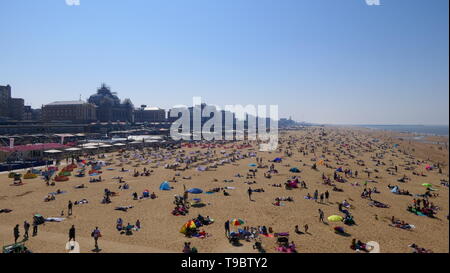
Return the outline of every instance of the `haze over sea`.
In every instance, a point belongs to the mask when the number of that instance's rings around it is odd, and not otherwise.
[[[392,131],[401,132],[413,133],[430,135],[447,136],[449,135],[449,125],[358,125],[359,127],[363,127],[372,129]]]

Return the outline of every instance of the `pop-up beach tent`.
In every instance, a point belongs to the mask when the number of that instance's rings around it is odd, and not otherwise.
[[[168,182],[167,181],[163,181],[165,182],[162,182],[159,188],[161,190],[171,190],[171,188]]]
[[[290,169],[290,172],[297,173],[301,172],[300,171],[298,168],[294,167]]]

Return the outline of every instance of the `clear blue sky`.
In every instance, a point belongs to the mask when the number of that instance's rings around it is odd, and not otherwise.
[[[104,81],[122,98],[130,98],[136,106],[143,104],[168,108],[178,104],[192,105],[192,96],[201,96],[207,103],[220,105],[231,104],[279,104],[279,116],[314,122],[346,124],[449,124],[449,13],[449,0],[381,0],[381,6],[367,6],[364,0],[80,0],[81,6],[67,6],[64,0],[0,0],[0,85],[11,84],[14,97],[23,97],[27,104],[37,107],[56,100],[86,99]]]

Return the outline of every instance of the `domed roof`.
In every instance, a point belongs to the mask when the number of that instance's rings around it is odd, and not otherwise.
[[[88,100],[88,102],[94,104],[98,106],[120,106],[121,103],[119,98],[111,92],[110,88],[108,87],[104,84],[102,84],[102,86],[98,89],[96,94],[92,95]]]

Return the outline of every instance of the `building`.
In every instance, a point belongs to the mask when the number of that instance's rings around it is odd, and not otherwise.
[[[8,84],[7,86],[0,86],[0,118],[8,118],[9,116],[10,110],[9,112],[9,107],[11,96],[11,88]]]
[[[0,86],[0,119],[4,119],[21,120],[23,119],[24,109],[24,100],[20,98],[12,98],[11,95],[11,87],[12,86],[9,85],[5,86]]]
[[[25,121],[39,121],[41,118],[41,109],[32,109],[31,106],[24,106],[24,110],[23,119]]]
[[[11,98],[10,103],[10,118],[14,120],[21,120],[23,119],[24,111],[24,99],[18,98]]]
[[[57,121],[61,121],[75,123],[87,123],[92,122],[97,120],[96,115],[96,106],[92,104],[80,100],[78,101],[59,101],[48,104],[42,107],[42,120],[45,122]]]
[[[97,120],[101,122],[114,122],[118,121],[125,122],[134,122],[133,113],[133,105],[130,99],[125,99],[122,103],[115,93],[111,92],[110,88],[103,84],[98,90],[96,94],[92,95],[88,100],[88,102],[98,107],[96,109]]]
[[[147,107],[146,105],[142,105],[141,108],[136,109],[134,112],[134,121],[140,123],[146,123],[146,122],[150,123],[161,122],[165,122],[166,120],[166,110],[155,107]]]

